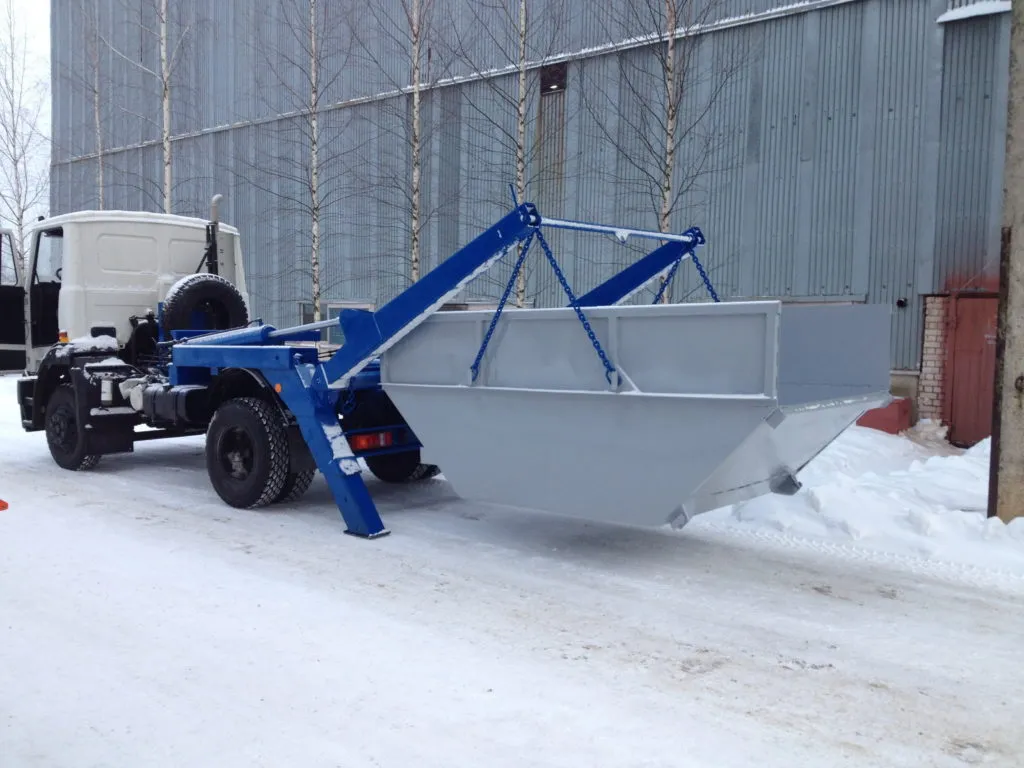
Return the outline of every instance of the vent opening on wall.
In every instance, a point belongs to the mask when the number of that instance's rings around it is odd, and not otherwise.
[[[543,67],[540,71],[540,77],[541,93],[545,94],[555,91],[561,91],[565,89],[567,76],[567,64],[564,62]]]

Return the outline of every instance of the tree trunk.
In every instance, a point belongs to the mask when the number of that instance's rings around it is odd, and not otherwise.
[[[517,94],[516,183],[517,196],[520,203],[525,201],[527,98],[527,0],[519,0],[518,39],[518,90]],[[517,276],[515,301],[516,307],[523,307],[525,303],[527,280],[525,263]],[[517,246],[517,256],[521,255],[522,243]]]
[[[104,182],[104,155],[103,132],[101,109],[101,95],[99,83],[100,76],[98,51],[95,50],[95,40],[93,40],[93,103],[95,138],[97,159],[97,180],[98,206],[100,210],[104,209],[105,199]]]
[[[161,133],[163,160],[163,207],[165,213],[172,213],[172,172],[171,127],[171,65],[168,48],[168,0],[160,0],[160,16],[159,20],[160,30],[159,40],[161,67],[162,129]]]
[[[410,18],[410,27],[412,46],[412,70],[411,74],[413,90],[412,97],[412,124],[411,151],[412,155],[411,206],[410,281],[415,282],[419,279],[420,267],[421,174],[421,88],[420,84],[421,72],[422,27],[420,15],[420,0],[412,0],[412,10]]]
[[[321,203],[319,183],[319,125],[318,120],[319,98],[319,70],[316,13],[317,0],[310,0],[309,6],[310,38],[310,160],[311,167],[310,180],[311,212],[311,248],[312,298],[314,321],[322,320],[320,258],[320,225]]]
[[[673,178],[676,150],[676,130],[678,117],[679,97],[676,85],[676,45],[675,32],[677,27],[676,0],[665,0],[667,37],[664,65],[664,81],[666,102],[664,154],[662,160],[659,217],[659,232],[669,233],[673,199]],[[668,303],[670,299],[670,286],[662,292],[661,299],[662,303]],[[665,281],[664,276],[660,281],[663,288]]]

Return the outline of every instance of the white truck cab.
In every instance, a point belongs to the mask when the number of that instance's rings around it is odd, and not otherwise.
[[[114,336],[122,346],[131,337],[134,318],[157,312],[172,286],[185,277],[201,272],[208,259],[207,246],[212,226],[216,256],[215,272],[238,291],[246,306],[248,302],[239,230],[217,222],[215,201],[213,222],[175,215],[130,211],[78,211],[34,222],[28,231],[25,275],[16,280],[26,301],[13,296],[0,298],[4,305],[16,302],[22,308],[23,324],[20,330],[27,374],[35,373],[42,359],[56,342],[98,336]]]

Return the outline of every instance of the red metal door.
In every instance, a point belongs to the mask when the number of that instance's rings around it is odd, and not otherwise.
[[[991,435],[995,363],[998,299],[989,297],[974,297],[962,296],[953,298],[954,324],[952,335],[951,375],[948,379],[950,403],[950,421],[949,438],[952,443],[963,446],[972,445]]]

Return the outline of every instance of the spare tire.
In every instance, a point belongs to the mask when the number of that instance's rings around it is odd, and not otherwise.
[[[197,273],[179,279],[169,290],[164,301],[162,324],[165,338],[170,338],[171,332],[178,330],[224,330],[246,326],[249,321],[246,304],[241,294],[233,284],[221,276],[208,273]]]

